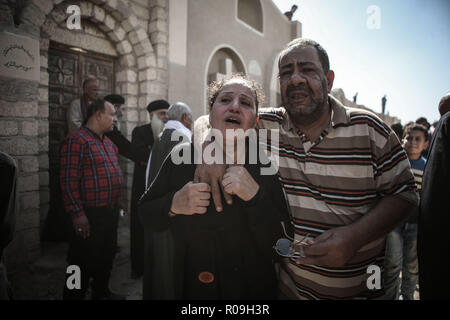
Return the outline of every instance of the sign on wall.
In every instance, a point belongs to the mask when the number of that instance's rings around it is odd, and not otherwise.
[[[33,81],[40,81],[40,65],[39,44],[38,40],[4,31],[0,33],[0,74],[1,76],[14,78]]]

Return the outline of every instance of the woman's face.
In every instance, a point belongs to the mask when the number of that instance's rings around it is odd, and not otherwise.
[[[256,107],[256,99],[251,89],[248,87],[246,82],[238,79],[233,79],[225,84],[221,89],[211,109],[209,118],[212,128],[219,130],[225,138],[227,129],[243,129],[244,131],[255,127],[257,114]]]

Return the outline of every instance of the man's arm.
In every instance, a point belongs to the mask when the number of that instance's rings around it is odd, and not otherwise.
[[[146,132],[145,128],[143,126],[134,128],[132,132],[131,149],[133,156],[137,161],[145,166],[147,163],[154,140],[153,134],[151,130],[147,130],[150,132]]]
[[[90,227],[86,216],[84,210],[80,195],[81,164],[83,159],[84,147],[79,143],[73,139],[68,139],[62,144],[60,155],[61,163],[60,180],[65,210],[72,216],[73,227],[74,227],[76,233],[84,238],[90,237]]]
[[[197,166],[194,176],[194,183],[197,183],[201,182],[209,184],[211,188],[211,193],[216,210],[220,213],[223,209],[221,194],[223,194],[225,199],[228,204],[232,204],[232,196],[225,192],[222,185],[222,179],[226,171],[226,164],[204,164],[203,161]],[[209,129],[209,118],[206,114],[205,116],[200,117],[194,122],[193,137],[194,146],[202,151],[201,157],[203,157],[203,151],[207,144],[204,141],[207,134],[206,134]]]
[[[136,160],[132,152],[132,145],[130,141],[123,135],[121,131],[114,126],[114,128],[111,132],[107,132],[106,134],[113,142],[117,147],[118,149],[119,154],[133,161],[137,161]]]
[[[300,258],[295,262],[298,264],[309,264],[333,267],[339,267],[345,265],[356,253],[361,248],[371,242],[383,237],[408,217],[410,212],[417,206],[399,196],[389,196],[383,198],[375,207],[360,219],[349,225],[328,230],[315,239],[313,243],[304,246],[303,248],[306,258]]]
[[[351,224],[326,231],[314,240],[314,243],[303,248],[307,257],[299,259],[297,263],[308,264],[315,264],[334,267],[342,266],[352,258],[359,249],[373,241],[383,237],[408,217],[412,210],[418,206],[418,198],[413,175],[405,152],[393,132],[386,136],[381,148],[374,144],[373,151],[373,157],[377,159],[374,168],[374,181],[377,192],[381,198],[375,207]]]

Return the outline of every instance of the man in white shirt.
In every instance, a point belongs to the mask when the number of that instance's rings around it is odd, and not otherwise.
[[[97,80],[91,77],[84,80],[83,85],[83,95],[78,99],[73,100],[70,105],[67,111],[68,134],[69,134],[80,128],[83,122],[86,117],[87,109],[88,105],[97,99],[99,87]]]

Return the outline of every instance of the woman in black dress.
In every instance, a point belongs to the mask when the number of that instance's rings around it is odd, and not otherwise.
[[[246,139],[246,160],[244,165],[237,165],[236,159],[238,139],[230,134],[237,129],[249,130],[256,126],[258,107],[261,103],[262,91],[256,83],[242,76],[234,75],[210,86],[209,91],[210,113],[210,124],[216,134],[217,150],[231,150],[223,147],[227,143],[235,144],[231,153],[223,152],[226,163],[230,163],[223,178],[223,189],[233,197],[233,204],[225,204],[221,213],[217,212],[210,198],[210,188],[208,184],[193,182],[196,165],[194,161],[194,148],[192,144],[178,145],[166,160],[147,193],[141,199],[139,213],[145,230],[159,231],[171,229],[174,240],[174,248],[169,249],[173,256],[174,278],[167,281],[168,285],[174,284],[174,296],[161,298],[192,299],[276,299],[277,282],[273,264],[275,256],[272,248],[277,239],[282,237],[281,221],[289,221],[285,200],[276,175],[261,175],[261,163],[250,164],[248,151],[255,150],[247,146],[257,141]],[[182,163],[174,160],[176,157],[184,159]],[[147,279],[144,273],[144,287]]]

